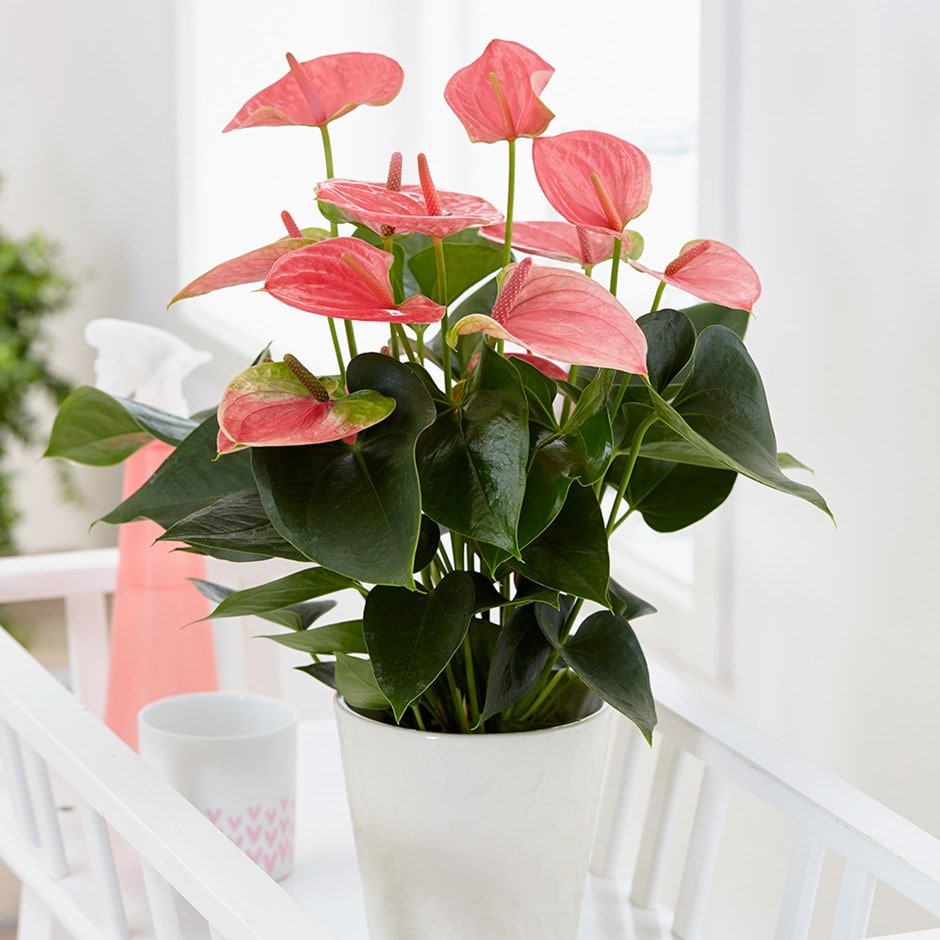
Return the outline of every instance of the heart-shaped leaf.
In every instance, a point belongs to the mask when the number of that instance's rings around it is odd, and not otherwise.
[[[160,540],[182,542],[207,555],[245,561],[276,557],[300,561],[309,560],[279,534],[265,514],[257,491],[253,489],[228,495],[178,521],[170,527]]]
[[[354,708],[369,710],[379,710],[387,708],[389,703],[376,681],[370,660],[337,652],[333,674],[336,690],[347,704]],[[305,667],[313,674],[320,677],[313,667]]]
[[[445,239],[443,243],[444,258],[447,282],[447,297],[442,300],[439,292],[438,275],[434,247],[429,247],[414,254],[407,263],[423,294],[447,305],[451,304],[469,289],[502,267],[502,250],[491,242],[482,238],[473,230]]]
[[[359,434],[354,445],[336,443],[304,447],[252,449],[252,463],[264,509],[281,535],[306,555],[358,580],[379,584],[412,585],[414,563],[421,525],[421,497],[414,454],[417,437],[434,421],[435,407],[421,381],[412,371],[389,357],[367,352],[351,362],[346,375],[350,391],[369,387],[396,401],[395,411],[383,422]]]
[[[601,509],[591,488],[575,484],[570,487],[563,508],[549,527],[522,551],[523,565],[513,561],[507,563],[530,580],[570,595],[596,601],[604,606],[608,604],[607,590],[609,578],[608,543]]]
[[[713,303],[702,303],[687,308],[683,308],[682,312],[690,319],[698,332],[702,332],[707,327],[713,325],[722,325],[732,330],[743,341],[752,315],[746,310],[730,308]]]
[[[397,722],[412,702],[420,696],[442,672],[462,642],[473,614],[476,594],[473,578],[463,570],[448,573],[430,593],[423,593],[396,587],[377,586],[369,594],[364,608],[363,630],[377,684],[392,705]]]
[[[87,385],[73,391],[60,406],[54,422],[45,456],[62,458],[93,466],[109,466],[119,463],[155,438],[176,446],[196,428],[196,422],[167,413],[142,403],[116,397]]]
[[[552,648],[540,629],[535,617],[534,604],[528,603],[513,611],[499,632],[489,669],[485,701],[480,720],[482,722],[519,701],[532,689],[542,672]]]
[[[628,621],[622,617],[608,611],[600,611],[591,615],[580,624],[575,634],[561,641],[557,617],[551,617],[548,609],[536,610],[539,625],[564,662],[575,672],[590,689],[634,722],[650,743],[657,720],[647,664],[638,640]]]
[[[217,606],[205,619],[210,619],[256,615],[284,625],[293,630],[305,630],[314,619],[307,616],[310,610],[306,605],[312,599],[346,589],[362,590],[357,582],[324,568],[309,568],[288,575],[271,582],[238,591],[234,591],[206,582],[198,582],[199,590],[212,600],[218,600]],[[317,607],[317,617],[323,611]]]
[[[697,522],[723,503],[732,490],[737,474],[728,469],[715,469],[657,460],[639,459],[634,467],[627,490],[627,499],[631,509],[641,512],[647,525],[658,532],[674,532]]]
[[[272,635],[265,637],[289,648],[315,655],[335,655],[339,653],[366,653],[367,649],[364,638],[361,620],[352,620],[322,626],[314,629],[306,629],[295,632]]]
[[[151,519],[166,529],[180,520],[226,496],[255,488],[248,452],[234,453],[216,461],[219,429],[215,414],[211,414],[171,452],[147,483],[102,519],[109,524],[120,524],[143,518]]]
[[[441,415],[418,442],[418,458],[425,512],[441,525],[478,541],[494,545],[514,554],[518,553],[517,529],[523,494],[528,452],[528,430],[526,398],[517,372],[508,362],[486,348],[473,378],[473,385],[461,405]]]
[[[778,463],[776,441],[760,376],[743,344],[733,331],[722,326],[711,326],[698,336],[691,373],[671,404],[654,391],[650,392],[656,412],[663,423],[687,443],[722,467],[742,474],[775,489],[806,500],[831,516],[828,506],[822,496],[813,488],[793,481],[783,474]]]

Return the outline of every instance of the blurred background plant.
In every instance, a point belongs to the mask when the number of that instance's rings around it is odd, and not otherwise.
[[[0,555],[16,552],[14,528],[20,514],[16,504],[13,475],[7,465],[10,448],[16,444],[29,448],[44,438],[45,428],[39,427],[36,409],[43,395],[58,405],[70,391],[70,385],[54,371],[50,363],[46,331],[51,316],[67,307],[74,295],[75,284],[64,269],[60,247],[41,233],[32,233],[20,239],[12,238],[0,229]],[[65,497],[75,498],[66,466],[61,466],[58,479]]]

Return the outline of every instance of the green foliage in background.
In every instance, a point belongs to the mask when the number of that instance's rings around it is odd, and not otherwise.
[[[15,440],[29,447],[44,436],[45,429],[39,429],[34,411],[37,391],[59,404],[71,390],[68,383],[54,372],[49,363],[45,339],[48,318],[68,305],[73,295],[73,282],[62,272],[59,247],[40,234],[32,234],[19,240],[10,237],[0,230],[0,555],[15,552],[13,528],[19,515],[13,495],[11,473],[4,466],[11,445]]]

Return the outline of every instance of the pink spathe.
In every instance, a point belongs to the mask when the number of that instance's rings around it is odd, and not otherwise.
[[[212,627],[210,622],[192,623],[209,614],[209,605],[188,578],[205,578],[204,558],[188,552],[174,551],[175,543],[154,542],[163,530],[154,522],[143,520],[121,526],[119,537],[119,559],[111,629],[111,650],[105,720],[108,726],[133,748],[138,747],[137,718],[140,709],[154,700],[179,693],[216,690],[218,685]],[[137,490],[156,470],[173,448],[155,440],[130,457],[125,464],[124,498]]]

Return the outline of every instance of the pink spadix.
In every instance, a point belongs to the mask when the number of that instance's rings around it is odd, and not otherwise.
[[[111,647],[105,719],[109,727],[131,746],[137,748],[137,716],[140,709],[152,701],[178,693],[215,690],[218,684],[211,623],[193,623],[209,614],[209,606],[188,578],[205,578],[204,558],[174,549],[175,544],[154,541],[163,531],[156,523],[144,520],[123,525],[119,533],[119,558],[111,626]],[[97,320],[90,323],[85,336],[99,351],[96,366],[97,385],[109,393],[132,398],[176,414],[188,413],[181,393],[183,377],[208,358],[163,330],[128,321]],[[125,463],[123,493],[124,499],[145,483],[174,448],[155,440],[131,456]]]

